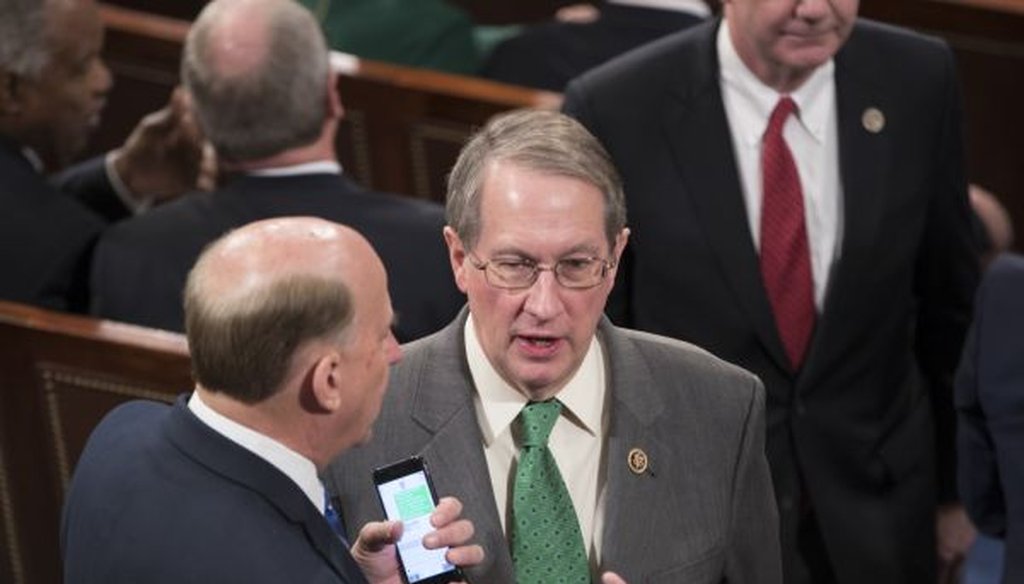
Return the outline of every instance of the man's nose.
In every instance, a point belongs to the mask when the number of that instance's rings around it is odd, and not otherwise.
[[[562,286],[558,283],[553,270],[543,270],[538,273],[537,279],[527,291],[527,295],[524,307],[525,311],[541,320],[548,320],[555,317],[563,311],[564,307],[561,296]]]

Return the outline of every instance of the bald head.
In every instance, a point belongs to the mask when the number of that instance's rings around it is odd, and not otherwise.
[[[330,76],[327,44],[313,15],[296,0],[214,0],[207,5],[194,22],[187,37],[182,60],[182,79],[190,92],[200,125],[222,159],[231,162],[245,162],[263,159],[315,142],[320,135],[328,115],[328,81]]]
[[[222,392],[243,402],[256,403],[276,393],[286,377],[296,353],[308,342],[327,339],[343,342],[363,306],[373,298],[387,297],[386,276],[382,263],[365,238],[347,227],[316,218],[279,218],[249,224],[220,238],[201,255],[187,281],[185,295],[186,327],[197,383],[212,391]]]
[[[212,3],[209,10],[204,12],[202,17],[209,27],[206,34],[206,54],[210,71],[222,79],[252,75],[254,70],[258,70],[266,60],[271,31],[270,26],[273,12],[278,9],[279,3],[265,0],[233,0]]]

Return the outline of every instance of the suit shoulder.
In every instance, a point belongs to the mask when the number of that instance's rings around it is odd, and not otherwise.
[[[360,196],[364,198],[367,204],[384,213],[383,217],[392,222],[416,225],[425,225],[433,227],[444,223],[444,207],[436,202],[413,198],[406,196],[385,192],[361,191]]]
[[[839,59],[849,54],[849,60],[867,65],[871,67],[886,68],[907,66],[912,67],[922,67],[932,63],[942,66],[947,62],[952,60],[952,53],[947,43],[941,38],[920,33],[901,27],[868,19],[858,19],[849,39],[840,52]]]
[[[719,399],[737,400],[745,404],[763,391],[762,383],[758,377],[745,369],[726,361],[699,347],[688,342],[651,333],[627,329],[618,329],[626,340],[637,350],[658,382],[675,385],[684,383],[688,394],[697,393]]]
[[[455,371],[462,366],[461,351],[452,350],[451,343],[458,342],[452,339],[453,332],[450,325],[436,332],[402,345],[402,360],[391,368],[391,384],[388,395],[395,394],[396,399],[403,400],[404,396],[412,392],[422,376],[431,371]]]
[[[630,80],[651,82],[658,80],[660,75],[672,75],[703,50],[703,40],[715,30],[714,22],[708,22],[661,38],[618,56],[601,65],[590,70],[583,74],[574,81],[573,85],[595,88]]]
[[[985,280],[994,283],[1013,282],[1019,284],[1024,276],[1024,256],[1010,253],[1006,253],[1001,255],[994,260],[985,274]]]
[[[120,222],[108,229],[103,239],[109,244],[116,243],[136,249],[140,246],[151,246],[157,249],[162,249],[167,245],[196,237],[209,231],[212,218],[219,215],[211,193],[190,193],[174,201],[169,202]]]
[[[143,400],[134,400],[119,405],[105,415],[94,431],[93,436],[98,437],[111,436],[116,437],[124,435],[140,435],[148,433],[152,430],[156,421],[167,415],[170,411],[170,406],[158,402]]]

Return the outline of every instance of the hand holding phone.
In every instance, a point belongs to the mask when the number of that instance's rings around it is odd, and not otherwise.
[[[430,522],[430,517],[437,504],[437,497],[428,470],[420,457],[414,457],[373,471],[373,478],[379,499],[388,520],[403,522],[403,533],[396,545],[400,572],[406,584],[443,584],[451,582],[464,581],[465,577],[459,568],[448,562],[445,556],[449,548],[427,549],[422,544],[423,537],[435,529]]]

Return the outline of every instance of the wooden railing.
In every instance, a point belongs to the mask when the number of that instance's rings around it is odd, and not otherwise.
[[[53,312],[7,302],[0,303],[0,417],[0,582],[19,584],[60,583],[59,524],[65,492],[75,464],[93,428],[107,412],[120,403],[137,398],[171,401],[175,395],[192,390],[186,339],[177,334]]]

